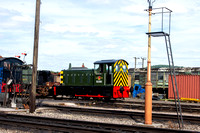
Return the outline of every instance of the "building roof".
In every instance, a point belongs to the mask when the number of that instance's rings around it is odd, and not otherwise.
[[[73,67],[71,68],[67,70],[88,70],[88,68],[86,67]]]

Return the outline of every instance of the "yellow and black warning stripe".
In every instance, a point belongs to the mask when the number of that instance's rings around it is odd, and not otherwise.
[[[114,67],[114,86],[128,86],[128,65],[126,61],[122,60],[119,60],[115,62]]]
[[[60,74],[60,78],[61,80],[60,82],[62,85],[63,81],[63,71],[61,71]]]

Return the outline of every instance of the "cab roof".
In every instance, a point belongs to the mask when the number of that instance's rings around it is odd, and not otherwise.
[[[94,64],[113,64],[118,61],[121,60],[125,61],[126,62],[125,60],[121,59],[115,60],[117,59],[112,59],[110,60],[102,60],[94,62]],[[128,65],[128,62],[127,63]]]

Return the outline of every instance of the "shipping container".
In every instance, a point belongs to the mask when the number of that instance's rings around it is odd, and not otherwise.
[[[200,99],[200,75],[176,75],[177,85],[178,90],[179,94],[179,97],[180,99],[183,98]],[[168,98],[170,99],[174,99],[174,96],[171,77],[169,74],[169,81]],[[173,79],[173,81],[175,84],[174,80],[174,76]],[[175,91],[176,93],[176,89],[175,87]]]

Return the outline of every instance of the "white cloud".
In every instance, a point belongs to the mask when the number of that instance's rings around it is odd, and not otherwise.
[[[147,1],[123,0],[81,0],[83,1],[65,0],[54,1],[52,0],[42,0],[41,9],[40,22],[39,64],[39,68],[45,69],[45,68],[58,70],[67,67],[69,62],[73,62],[74,66],[82,64],[84,62],[89,66],[93,67],[92,63],[96,60],[119,58],[124,58],[133,66],[134,62],[132,57],[147,57],[147,35],[144,33],[148,31],[148,13],[143,10],[149,7]],[[198,54],[200,50],[199,44],[200,40],[199,36],[200,30],[199,15],[200,7],[200,2],[196,0],[187,1],[189,0],[165,0],[159,1],[157,0],[153,5],[153,7],[167,7],[172,10],[171,39],[174,58],[176,58],[177,63],[187,66],[195,66],[200,65],[193,57],[199,57]],[[26,51],[30,53],[26,58],[29,63],[32,63],[32,56],[34,32],[35,1],[29,1],[25,0],[15,1],[8,0],[6,1],[2,1],[0,7],[0,17],[1,21],[0,26],[0,42],[1,48],[9,52],[3,52],[8,56],[13,56],[15,52]],[[156,63],[161,64],[166,55],[165,42],[163,38],[152,38],[152,64]],[[152,30],[160,28],[160,21],[162,20],[154,15],[152,17]],[[51,58],[56,64],[60,64],[56,68],[47,61]],[[187,61],[182,60],[186,57],[187,57]],[[189,59],[194,59],[190,63]]]
[[[67,54],[71,54],[69,55],[76,53],[84,53],[84,49],[81,45],[77,44],[77,42],[65,40],[56,40],[56,39],[54,40],[50,39],[49,41],[41,43],[39,46],[40,50],[40,54],[44,54],[49,56],[50,55],[56,55],[61,56]]]
[[[68,30],[66,26],[56,25],[58,24],[47,24],[43,26],[41,26],[45,31],[50,32],[61,32],[62,33],[67,31]]]
[[[111,2],[111,0],[87,0],[88,3],[92,3],[101,4],[110,4]]]
[[[13,21],[17,21],[30,22],[34,20],[33,18],[27,15],[23,15],[25,16],[14,16],[11,18]]]
[[[113,44],[109,44],[104,47],[105,48],[109,48],[107,49],[113,48],[117,48],[117,45]]]
[[[143,15],[146,13],[144,10],[146,7],[147,9],[146,5],[137,5],[133,4],[135,5],[129,5],[125,7],[122,7],[121,10],[123,12],[133,13]]]

